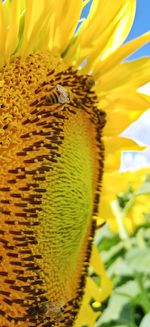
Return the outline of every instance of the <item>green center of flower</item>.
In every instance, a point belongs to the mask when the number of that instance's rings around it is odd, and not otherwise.
[[[72,67],[67,67],[60,58],[49,53],[28,56],[24,61],[19,58],[13,59],[0,73],[2,84],[0,91],[0,101],[1,111],[0,120],[1,146],[0,169],[1,176],[0,195],[1,229],[0,248],[2,255],[2,262],[0,270],[0,297],[2,320],[3,325],[10,323],[22,326],[66,326],[71,327],[79,308],[83,293],[88,263],[90,258],[91,244],[94,231],[94,222],[92,218],[97,212],[97,205],[99,200],[100,184],[103,168],[103,146],[101,142],[101,132],[105,120],[104,113],[96,108],[96,95],[92,90],[93,80],[87,76],[81,76]]]

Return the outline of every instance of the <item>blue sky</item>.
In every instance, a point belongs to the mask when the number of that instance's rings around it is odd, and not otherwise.
[[[135,20],[133,26],[127,39],[127,41],[128,41],[150,30],[150,0],[137,0],[137,6]],[[142,48],[136,53],[129,57],[132,59],[137,58],[143,56],[150,56],[150,43],[148,44]]]
[[[129,35],[126,41],[128,41],[150,30],[150,0],[137,0],[137,6],[135,20]],[[133,59],[138,58],[142,56],[149,56],[150,54],[150,42],[149,44],[145,46],[128,58]],[[89,10],[90,5],[92,1],[93,0],[91,0],[84,10],[83,16],[86,16]],[[115,0],[111,0],[113,1]]]

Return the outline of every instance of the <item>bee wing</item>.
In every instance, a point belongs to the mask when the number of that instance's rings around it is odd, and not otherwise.
[[[63,94],[60,94],[58,98],[59,103],[63,104],[68,103],[70,103],[70,100],[68,96],[64,96]]]
[[[62,85],[58,84],[57,83],[56,87],[59,93],[63,95],[64,97],[68,97],[68,92],[67,91]]]

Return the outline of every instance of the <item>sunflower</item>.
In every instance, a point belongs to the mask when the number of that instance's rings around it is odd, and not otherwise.
[[[149,107],[150,97],[137,93],[137,88],[145,84],[149,79],[150,58],[141,59],[134,62],[121,62],[128,56],[150,40],[150,32],[126,44],[122,45],[128,34],[133,22],[136,4],[134,0],[126,0],[104,1],[94,0],[87,20],[80,19],[82,10],[88,2],[80,0],[42,0],[7,0],[0,4],[0,173],[0,210],[1,214],[0,243],[1,264],[0,271],[0,326],[46,326],[72,327],[81,305],[86,282],[86,278],[91,252],[100,198],[101,183],[104,167],[104,147],[105,149],[105,171],[112,172],[119,167],[120,150],[137,149],[136,144],[130,140],[121,138],[119,134],[145,110]],[[107,280],[103,271],[104,280]]]
[[[124,172],[109,174],[104,174],[103,185],[103,190],[101,193],[101,201],[104,207],[104,209],[100,204],[99,212],[100,216],[97,220],[97,224],[101,224],[104,220],[104,217],[113,232],[119,231],[121,237],[122,224],[128,233],[131,234],[136,230],[138,226],[143,224],[146,220],[145,214],[150,212],[150,205],[148,199],[149,196],[148,181],[143,184],[144,180],[144,176],[148,175],[149,177],[150,169],[148,168],[143,168],[132,172]],[[109,180],[113,183],[108,187]]]
[[[116,223],[114,219],[114,215],[111,206],[112,201],[116,200],[119,196],[121,196],[126,192],[130,191],[131,190],[134,194],[138,188],[142,185],[144,176],[150,172],[150,168],[142,168],[138,170],[136,170],[133,172],[130,171],[120,172],[117,171],[113,173],[104,173],[103,180],[103,186],[101,194],[101,201],[99,205],[99,217],[97,220],[97,224],[102,224],[105,218],[106,221],[109,222],[113,230],[117,230],[117,228],[115,227],[113,229],[113,224],[114,222],[114,226],[116,226]],[[110,179],[111,180],[111,184],[109,186],[109,184]]]

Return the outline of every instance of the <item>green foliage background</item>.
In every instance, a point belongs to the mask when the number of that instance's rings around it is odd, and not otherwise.
[[[111,232],[108,225],[106,225],[99,229],[96,235],[95,242],[102,257],[107,271],[114,285],[113,290],[108,300],[104,303],[100,309],[102,313],[96,322],[95,327],[150,327],[150,212],[144,213],[145,219],[144,224],[136,228],[133,234],[129,236],[123,225],[123,220],[121,229],[125,231],[124,238],[122,232],[116,234]],[[150,187],[150,177],[147,176],[142,186],[134,192],[131,188],[126,192],[121,195],[121,203],[119,195],[116,201],[117,203],[124,212],[131,209],[133,204],[135,206],[133,199],[138,196],[146,194],[147,201],[149,201]],[[100,282],[97,277],[98,276],[91,276],[95,279],[96,283]]]

